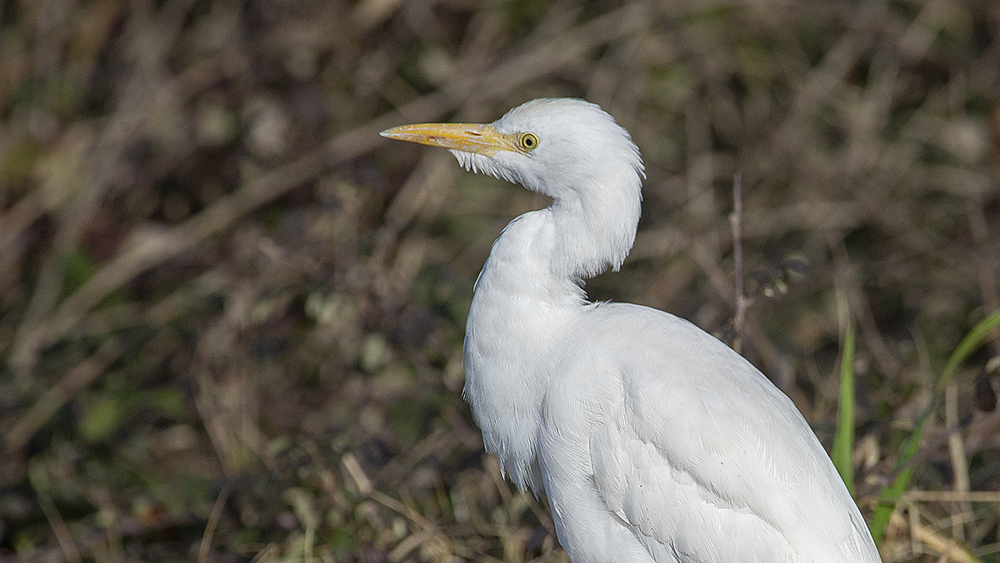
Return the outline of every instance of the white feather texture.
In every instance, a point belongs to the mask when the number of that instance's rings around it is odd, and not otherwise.
[[[466,397],[483,432],[486,448],[497,456],[506,474],[521,488],[548,495],[560,542],[574,563],[621,562],[761,562],[872,563],[881,561],[865,523],[824,449],[794,405],[751,364],[716,339],[686,321],[655,309],[625,304],[587,303],[581,281],[607,268],[618,268],[632,245],[639,216],[643,170],[638,151],[626,131],[597,106],[578,100],[534,100],[514,109],[492,125],[504,140],[528,132],[538,137],[532,150],[458,150],[447,144],[466,168],[515,182],[553,197],[551,207],[523,215],[510,223],[495,244],[477,282],[469,316],[465,343]]]

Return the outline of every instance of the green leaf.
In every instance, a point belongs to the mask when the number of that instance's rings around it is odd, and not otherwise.
[[[117,397],[101,397],[88,407],[80,421],[79,430],[81,436],[89,442],[99,442],[108,439],[120,424],[125,412],[124,405]]]

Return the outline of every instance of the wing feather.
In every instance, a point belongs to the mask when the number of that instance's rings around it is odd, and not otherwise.
[[[588,445],[594,485],[607,508],[630,527],[656,561],[801,561],[834,562],[880,561],[858,511],[817,438],[792,403],[755,368],[722,343],[679,318],[636,306],[615,306],[654,312],[645,324],[635,323],[636,312],[628,311],[631,328],[624,329],[635,353],[618,358],[621,400],[609,407],[594,428]],[[684,349],[673,353],[663,345],[683,341]],[[671,339],[655,337],[670,330]],[[677,361],[672,358],[695,358],[699,361]],[[750,554],[771,554],[756,559]]]

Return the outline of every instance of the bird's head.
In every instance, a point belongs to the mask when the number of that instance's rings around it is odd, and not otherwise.
[[[576,279],[591,277],[608,266],[617,269],[625,258],[634,241],[640,211],[643,165],[637,148],[626,131],[596,105],[578,99],[537,99],[516,107],[492,124],[424,124],[400,126],[381,132],[385,137],[448,148],[467,169],[505,179],[552,197],[554,201],[548,216],[553,222],[550,262],[556,270],[570,275]]]
[[[487,174],[516,183],[559,200],[575,196],[589,201],[615,197],[638,197],[644,167],[639,152],[628,133],[597,105],[579,99],[535,99],[512,109],[492,124],[421,124],[396,127],[382,132],[384,137],[448,148],[466,169]],[[623,194],[608,193],[618,190],[630,192]]]

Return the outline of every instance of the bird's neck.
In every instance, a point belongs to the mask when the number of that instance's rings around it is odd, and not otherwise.
[[[536,245],[552,228],[549,209],[526,214],[514,220],[495,243],[477,282],[467,324],[464,353],[466,378],[465,396],[482,431],[487,451],[496,455],[505,473],[522,489],[531,488],[538,494],[543,491],[535,453],[535,439],[541,419],[541,402],[551,369],[544,362],[552,359],[562,336],[585,303],[583,290],[572,277],[553,272],[545,254],[536,254]]]
[[[582,198],[568,198],[558,199],[546,210],[550,213],[553,230],[553,238],[548,259],[553,272],[582,280],[589,279],[610,267],[616,271],[626,257],[634,242],[640,211],[640,200],[637,189],[634,197],[613,197],[610,193],[603,197],[597,194]]]
[[[541,404],[549,379],[557,368],[556,362],[579,317],[588,306],[581,282],[610,265],[617,266],[624,258],[634,238],[637,217],[619,213],[629,223],[614,226],[570,202],[557,201],[548,208],[523,215],[509,224],[495,244],[477,282],[468,321],[465,345],[466,397],[482,430],[487,449],[498,457],[505,471],[522,489],[528,487],[541,493],[541,482],[538,476],[534,442],[541,419]]]

